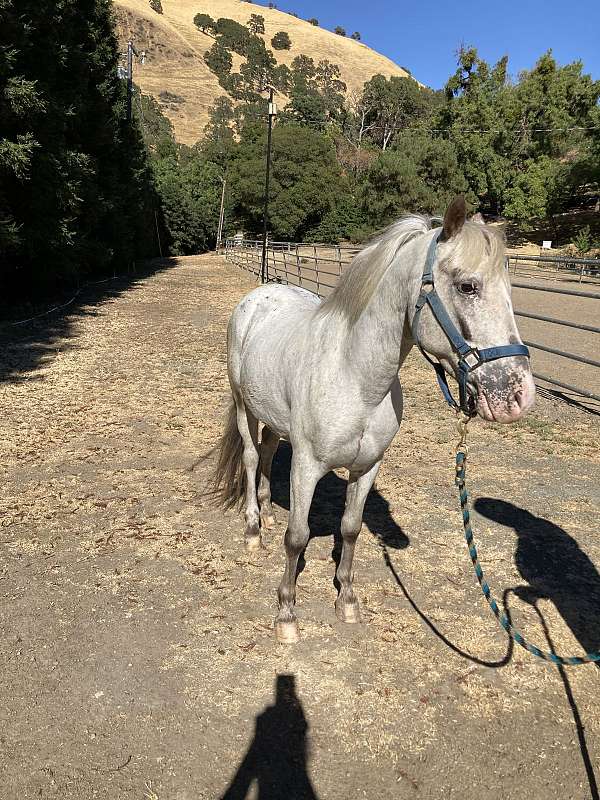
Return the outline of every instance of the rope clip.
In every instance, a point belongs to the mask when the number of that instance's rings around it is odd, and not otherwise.
[[[460,438],[457,448],[457,454],[460,452],[464,453],[465,459],[468,453],[467,436],[467,425],[471,418],[459,409],[457,412],[457,428]]]

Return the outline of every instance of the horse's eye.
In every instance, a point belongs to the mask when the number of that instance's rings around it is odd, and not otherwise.
[[[461,283],[457,285],[458,290],[461,294],[468,295],[474,295],[478,293],[478,287],[476,283],[467,281]]]

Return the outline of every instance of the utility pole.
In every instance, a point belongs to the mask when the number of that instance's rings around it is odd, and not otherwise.
[[[271,162],[271,148],[273,119],[277,113],[276,105],[274,102],[274,90],[269,86],[268,119],[267,154],[266,161],[265,197],[264,204],[263,231],[261,274],[261,282],[264,283],[268,281],[268,266],[266,258],[267,245],[268,225],[269,190]]]
[[[133,80],[133,61],[134,47],[133,42],[129,39],[127,46],[127,94],[126,117],[128,123],[130,123],[132,119],[132,102]]]
[[[127,67],[126,72],[127,90],[126,113],[126,118],[128,123],[131,123],[132,117],[133,75],[133,56],[139,57],[141,65],[145,63],[146,51],[142,51],[139,55],[133,43],[130,39],[127,45]]]
[[[222,192],[220,210],[216,246],[217,254],[220,248],[223,233],[224,213],[224,203],[226,187],[226,183],[227,183],[225,178],[221,178],[222,182]]]

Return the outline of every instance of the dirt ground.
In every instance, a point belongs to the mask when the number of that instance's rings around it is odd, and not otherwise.
[[[369,499],[354,566],[364,622],[346,627],[334,617],[334,561],[345,482],[342,473],[327,475],[318,489],[311,516],[312,537],[298,586],[302,642],[288,649],[274,640],[275,594],[284,563],[281,542],[289,504],[289,447],[279,447],[274,484],[277,524],[261,554],[244,554],[240,517],[212,510],[203,496],[210,463],[197,461],[217,439],[227,397],[224,330],[237,299],[255,285],[251,277],[213,255],[167,263],[138,281],[110,284],[84,296],[79,306],[21,329],[4,328],[1,338],[0,719],[0,798],[115,798],[161,800],[333,798],[598,798],[600,753],[599,670],[593,665],[560,671],[511,646],[479,594],[464,545],[452,472],[455,430],[430,373],[415,354],[403,370],[407,416]],[[532,416],[512,427],[472,425],[470,471],[481,560],[495,593],[530,640],[560,652],[600,650],[600,517],[598,416],[542,396]]]

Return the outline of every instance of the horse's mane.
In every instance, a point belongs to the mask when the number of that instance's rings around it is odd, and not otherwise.
[[[321,305],[317,313],[321,315],[340,314],[350,326],[356,322],[371,300],[380,282],[401,249],[414,239],[432,230],[435,224],[441,222],[440,218],[411,214],[399,219],[370,241],[368,245],[355,256],[348,268],[341,276],[335,290]],[[504,267],[504,240],[502,234],[485,225],[469,221],[464,224],[453,249],[453,273],[457,276],[467,275],[475,268],[490,271]]]
[[[392,224],[369,242],[367,246],[355,256],[347,270],[342,274],[335,289],[319,308],[319,314],[341,314],[351,325],[358,319],[370,301],[378,285],[400,249],[414,238],[432,229],[432,218],[415,214],[405,216]]]

